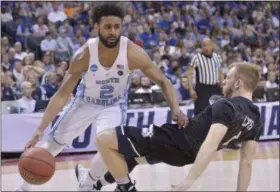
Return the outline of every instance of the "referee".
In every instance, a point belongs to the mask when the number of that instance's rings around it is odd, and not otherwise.
[[[220,85],[223,80],[223,75],[221,69],[221,63],[222,65],[221,57],[217,54],[213,52],[213,42],[208,38],[204,38],[201,44],[202,49],[202,53],[196,54],[192,59],[188,69],[188,81],[190,93],[191,97],[195,102],[194,114],[196,115],[205,109],[209,104],[209,98],[213,95],[221,95],[221,89]],[[196,85],[193,89],[193,78],[192,78],[194,70],[196,71]]]

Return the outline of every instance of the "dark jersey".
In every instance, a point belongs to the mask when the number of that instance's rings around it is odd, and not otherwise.
[[[182,166],[193,163],[199,150],[209,131],[212,124],[219,123],[225,125],[228,129],[218,148],[218,150],[223,148],[233,141],[241,142],[249,140],[258,140],[261,132],[261,126],[259,110],[251,101],[241,97],[236,97],[228,99],[222,98],[211,105],[198,115],[191,119],[188,125],[185,129],[179,129],[176,124],[165,124],[160,127],[152,125],[148,128],[142,128],[142,129],[130,126],[125,126],[117,127],[117,131],[119,151],[126,156],[149,156],[165,163],[176,166]]]
[[[196,143],[197,146],[194,146],[197,150],[205,139],[209,131],[212,124],[219,123],[225,125],[228,129],[218,149],[224,148],[233,141],[237,142],[241,142],[249,140],[258,140],[261,132],[261,127],[260,115],[258,107],[249,100],[243,97],[234,97],[229,99],[223,98],[217,101],[207,108],[202,112],[198,115],[191,119],[188,126],[185,130],[185,134],[186,138]]]

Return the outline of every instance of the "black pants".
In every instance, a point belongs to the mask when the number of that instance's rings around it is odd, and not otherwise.
[[[117,135],[118,141],[118,151],[122,154],[127,157],[149,157],[149,159],[155,160],[158,162],[163,162],[173,166],[182,166],[193,163],[197,153],[197,149],[193,146],[196,146],[192,139],[185,134],[183,129],[179,129],[177,125],[165,124],[159,127],[153,125],[149,128],[140,128],[129,126],[120,126],[116,128]]]
[[[195,100],[194,111],[194,115],[196,115],[203,111],[206,107],[210,105],[209,102],[210,97],[213,95],[221,95],[222,93],[221,88],[218,84],[216,85],[210,85],[202,84],[198,83],[195,88],[196,94],[197,92],[197,97],[198,97],[196,101]]]

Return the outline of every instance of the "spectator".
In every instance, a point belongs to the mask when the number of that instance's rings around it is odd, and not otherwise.
[[[86,39],[83,37],[79,37],[81,38],[77,39],[77,43],[76,41],[75,44],[73,46],[73,53],[75,53],[81,46],[82,48],[82,45],[86,43]]]
[[[193,34],[190,32],[186,32],[185,38],[183,40],[184,46],[186,49],[190,49],[194,48],[195,43],[195,39],[194,34]]]
[[[35,54],[33,52],[29,52],[28,55],[29,56],[32,63],[34,62],[35,58]]]
[[[45,92],[45,93],[49,100],[52,97],[58,89],[58,87],[57,74],[54,72],[48,72],[47,75],[46,84],[43,84],[42,87],[44,88]]]
[[[17,60],[14,65],[13,72],[13,74],[17,82],[20,84],[22,83],[24,79],[23,74],[23,66],[21,61]]]
[[[130,92],[134,92],[140,88],[141,87],[141,83],[140,76],[136,73],[134,73],[132,77],[129,89]]]
[[[33,71],[29,71],[26,77],[25,81],[30,82],[32,86],[32,95],[33,99],[38,100],[43,100],[44,98],[44,92],[43,94],[40,84],[39,86],[39,81],[37,76],[35,72]]]
[[[65,73],[65,71],[61,68],[56,68],[55,72],[57,76],[57,83],[58,87],[60,87],[64,77]]]
[[[45,52],[43,56],[42,61],[44,63],[45,67],[45,72],[54,71],[55,69],[55,67],[50,58],[50,52]]]
[[[73,2],[65,2],[64,9],[64,11],[68,18],[75,18],[73,17],[77,14],[78,8],[76,8]]]
[[[242,30],[245,37],[245,40],[248,41],[254,41],[256,40],[256,36],[258,33],[254,27],[253,25],[248,24],[248,22],[244,20],[242,23]]]
[[[3,23],[7,23],[13,21],[13,17],[9,11],[8,11],[6,7],[2,6],[4,7],[1,7],[1,20]]]
[[[1,49],[3,49],[3,53],[6,52],[8,52],[11,47],[9,39],[7,36],[3,36],[1,42]]]
[[[16,60],[15,57],[16,52],[14,48],[10,48],[8,52],[9,56],[9,63],[14,64],[15,60]]]
[[[48,7],[45,2],[35,2],[37,3],[35,13],[35,17],[37,18],[43,16],[47,16],[49,11],[48,8]]]
[[[18,112],[21,113],[33,113],[35,110],[36,99],[35,101],[32,97],[32,84],[30,82],[24,81],[21,86],[22,93],[23,93],[22,97],[18,100],[17,99],[17,104]]]
[[[42,37],[46,36],[46,34],[49,30],[47,26],[44,24],[43,17],[38,17],[37,22],[36,24],[32,26],[33,34],[33,35],[38,37]]]
[[[269,72],[268,73],[268,79],[265,84],[265,90],[273,88],[278,88],[279,85],[276,83],[276,72],[272,71],[271,71]]]
[[[9,69],[11,71],[13,67],[10,63],[9,61],[9,57],[8,53],[4,53],[2,56],[2,61],[1,66],[4,72],[8,71]]]
[[[30,23],[26,22],[21,18],[21,20],[17,28],[16,35],[17,35],[16,40],[21,42],[24,46],[26,49],[27,47],[27,38],[32,34],[31,31]]]
[[[15,59],[22,60],[23,60],[24,57],[27,56],[27,53],[22,50],[22,44],[20,42],[16,42],[14,46],[15,50]]]
[[[73,43],[70,37],[68,37],[66,31],[64,30],[63,29],[60,35],[57,39],[56,48],[55,46],[56,56],[61,60],[68,60],[70,59],[70,55],[72,55],[73,51]]]
[[[17,82],[17,80],[11,71],[7,71],[5,74],[6,74],[8,81],[10,85],[9,85],[12,90],[15,97],[15,99],[17,99],[21,97],[22,93],[21,94],[20,84],[21,83]]]
[[[50,33],[48,32],[46,33],[46,37],[45,39],[41,41],[40,45],[41,49],[44,53],[47,52],[54,51],[56,46],[56,40],[54,39],[52,39],[52,37]]]
[[[13,81],[12,83],[12,78],[8,75],[3,72],[1,72],[1,92],[2,90],[1,97],[1,101],[11,101],[16,99],[16,97],[13,91],[12,87]]]
[[[69,38],[74,39],[75,36],[73,28],[70,24],[68,19],[64,20],[64,21],[62,26],[60,26],[59,31],[59,33],[63,33],[61,32],[66,31],[68,37],[71,37]],[[77,31],[76,32],[77,34]]]
[[[29,65],[33,65],[32,60],[32,59],[28,54],[23,58],[22,63],[23,66]]]
[[[137,93],[152,93],[152,91],[151,86],[152,88],[151,82],[149,78],[145,76],[142,76],[141,79],[141,87],[134,92]]]
[[[189,53],[188,53],[186,48],[182,48],[182,53],[180,57],[178,59],[179,66],[182,68],[185,68],[187,65],[188,67],[188,65],[190,61]]]
[[[178,91],[179,101],[182,102],[187,103],[185,102],[191,99],[190,96],[188,85],[188,78],[184,76],[183,75],[180,79],[180,87],[176,90]]]
[[[42,61],[38,60],[36,60],[33,65],[35,66],[33,68],[35,72],[38,77],[39,82],[42,84],[43,82],[44,77],[46,73],[45,72],[45,65]]]
[[[247,47],[245,50],[243,55],[242,56],[243,60],[244,60],[248,62],[252,62],[252,52],[250,47]]]
[[[243,32],[240,27],[240,23],[237,22],[232,25],[234,26],[229,28],[230,30],[230,32],[233,37],[234,38],[240,41],[241,41],[242,35],[243,37]]]
[[[62,11],[58,9],[57,3],[53,3],[53,11],[51,11],[48,15],[48,20],[52,23],[63,22],[66,18],[67,20],[67,18],[66,14]]]

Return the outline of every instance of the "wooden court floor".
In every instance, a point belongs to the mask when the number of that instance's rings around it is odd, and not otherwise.
[[[195,191],[234,191],[236,188],[238,169],[239,150],[224,150],[217,153],[216,158],[212,161],[207,169],[195,183],[190,190]],[[279,141],[272,141],[270,142],[263,142],[259,144],[253,167],[251,182],[249,188],[250,191],[279,191]],[[136,186],[139,191],[165,191],[169,189],[171,184],[177,184],[187,174],[191,166],[186,166],[181,168],[169,166],[165,164],[161,163],[156,165],[138,165],[131,174],[132,180],[136,180]],[[53,178],[47,183],[40,186],[36,186],[31,189],[34,191],[77,191],[76,187],[77,183],[75,177],[74,168],[77,163],[82,163],[85,167],[90,167],[90,159],[94,156],[88,154],[86,155],[82,155],[60,156],[56,158],[57,162],[56,166],[57,169]],[[17,160],[3,160],[2,163],[1,187],[2,191],[14,191],[19,184],[21,179],[18,173],[17,166]],[[115,185],[113,184],[105,187],[101,190],[107,191],[111,191],[115,189]]]

